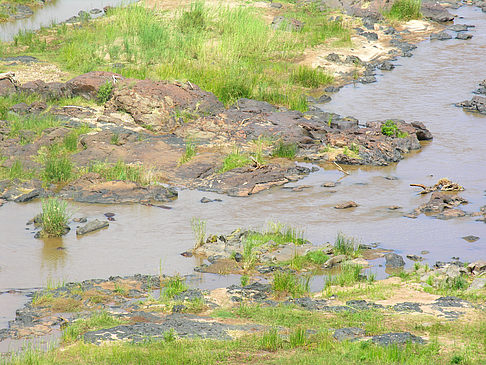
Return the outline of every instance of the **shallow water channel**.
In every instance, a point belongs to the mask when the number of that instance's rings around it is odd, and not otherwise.
[[[469,216],[445,221],[421,215],[416,219],[402,217],[431,197],[418,194],[420,189],[410,187],[411,182],[432,185],[440,178],[447,177],[467,188],[461,195],[471,202],[463,208],[470,213],[486,204],[486,117],[467,113],[452,104],[471,97],[479,82],[486,77],[486,15],[475,8],[465,7],[455,11],[465,19],[457,19],[456,23],[476,24],[470,41],[422,41],[412,58],[401,58],[395,62],[397,68],[378,77],[378,83],[366,85],[349,85],[336,94],[331,102],[322,106],[324,110],[357,117],[363,123],[369,120],[392,118],[423,121],[435,138],[420,151],[409,155],[398,164],[386,167],[345,168],[352,172],[348,177],[328,165],[295,184],[311,186],[300,192],[278,188],[246,198],[219,197],[224,201],[205,204],[199,202],[203,196],[215,198],[216,194],[181,189],[178,199],[170,204],[171,210],[135,205],[108,206],[72,204],[73,216],[102,217],[105,212],[114,212],[116,220],[106,229],[80,238],[76,237],[74,229],[62,239],[42,241],[33,238],[34,233],[25,223],[40,211],[40,203],[20,204],[9,203],[0,208],[0,292],[13,288],[31,288],[44,285],[48,282],[70,281],[140,273],[191,274],[198,260],[182,257],[180,253],[192,247],[194,239],[190,224],[191,217],[207,220],[207,233],[229,233],[237,227],[260,227],[270,220],[276,220],[302,228],[306,238],[316,244],[333,241],[339,231],[359,238],[362,243],[379,242],[381,247],[395,250],[400,254],[420,254],[423,249],[431,252],[425,256],[428,263],[457,256],[464,262],[486,257],[486,225]],[[201,287],[214,288],[238,281],[237,276],[203,275],[197,274],[193,280]],[[20,294],[0,294],[0,325],[13,316],[14,306],[6,304],[19,299]],[[352,199],[360,206],[351,210],[335,210],[333,205]],[[319,186],[326,181],[341,182],[334,189]],[[460,237],[474,235],[481,237],[474,243],[468,243]],[[397,204],[403,209],[392,211],[387,208]],[[376,266],[373,270],[383,271]]]
[[[11,41],[19,31],[34,31],[52,24],[63,22],[74,16],[78,15],[78,11],[89,11],[93,9],[97,9],[102,11],[104,6],[118,6],[134,2],[134,0],[55,0],[38,9],[34,9],[34,14],[28,18],[2,23],[0,23],[0,41]],[[104,13],[91,14],[92,18],[98,16]]]

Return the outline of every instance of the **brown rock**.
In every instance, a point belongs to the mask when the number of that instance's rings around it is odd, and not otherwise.
[[[94,71],[78,76],[68,81],[66,84],[71,90],[73,95],[77,96],[81,96],[87,99],[93,99],[97,98],[99,88],[108,81],[113,82],[114,78],[118,80],[123,79],[121,75],[110,72],[100,71]]]
[[[10,79],[6,78],[7,79],[0,79],[0,96],[6,96],[12,94],[16,92],[16,88],[14,84]]]
[[[334,207],[336,209],[346,209],[356,207],[359,205],[355,202],[353,201],[349,201],[347,202],[346,202],[339,204]]]

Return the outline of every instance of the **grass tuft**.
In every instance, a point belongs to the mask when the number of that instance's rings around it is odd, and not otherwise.
[[[298,145],[295,143],[286,143],[282,141],[279,141],[274,147],[272,154],[273,157],[278,157],[291,159],[295,158],[296,155],[298,151]]]
[[[57,198],[42,199],[42,210],[41,217],[42,235],[50,237],[55,237],[62,236],[65,232],[69,216],[67,209],[67,203],[64,201]]]
[[[292,72],[290,77],[290,81],[298,85],[309,88],[317,88],[324,85],[329,85],[334,81],[334,77],[318,69],[314,69],[306,66],[300,66]]]
[[[301,297],[310,292],[310,288],[309,284],[310,280],[310,277],[301,278],[297,276],[291,272],[275,272],[274,279],[272,285],[273,291],[279,294],[289,294],[293,297]]]
[[[336,238],[334,245],[334,255],[344,255],[352,257],[356,257],[360,255],[361,251],[358,243],[355,238],[347,236],[339,232]]]

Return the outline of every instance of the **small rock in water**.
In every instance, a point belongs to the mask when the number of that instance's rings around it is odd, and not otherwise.
[[[88,233],[93,232],[98,230],[109,226],[109,223],[105,221],[93,220],[95,221],[90,222],[85,225],[80,227],[76,230],[76,234],[79,235],[83,235]]]
[[[458,33],[455,38],[461,40],[467,40],[472,38],[473,37],[472,34],[468,33]]]
[[[321,187],[332,188],[330,187],[335,187],[336,185],[336,183],[334,182],[326,182],[322,184],[321,183]]]
[[[193,253],[188,251],[181,253],[182,256],[187,257],[192,257],[193,255]]]
[[[461,238],[465,240],[468,242],[472,243],[478,240],[479,240],[480,237],[472,235],[469,235]]]
[[[98,14],[102,12],[102,10],[95,8],[90,10],[90,14]]]
[[[416,255],[406,255],[407,258],[413,261],[423,261],[424,259],[423,257]]]
[[[107,220],[110,221],[115,221],[117,220],[113,217],[108,217]]]
[[[81,217],[77,218],[73,218],[73,222],[80,223],[85,223],[87,222],[87,218],[85,217]]]
[[[212,200],[206,197],[204,197],[199,201],[202,203],[208,203],[212,202]]]
[[[420,252],[422,254],[420,255],[425,255],[431,253],[429,252],[430,251],[424,250]]]
[[[388,207],[388,210],[397,210],[402,208],[402,207],[397,205],[393,205],[393,206]]]
[[[398,177],[394,176],[386,176],[385,179],[390,180],[394,181],[392,180],[398,180]]]
[[[104,216],[108,218],[111,218],[115,216],[115,213],[107,212],[108,213],[104,213]]]
[[[356,207],[359,205],[355,202],[353,201],[349,201],[347,202],[346,202],[339,204],[334,207],[336,209],[346,209]]]
[[[243,261],[243,257],[242,254],[237,252],[236,254],[235,252],[234,258],[236,262],[240,262]]]
[[[430,35],[430,39],[433,40],[442,40],[440,41],[452,39],[452,36],[449,34],[443,31],[442,32],[434,33]]]
[[[389,253],[384,255],[386,261],[385,266],[391,268],[399,268],[404,266],[405,264],[403,257],[395,253]]]

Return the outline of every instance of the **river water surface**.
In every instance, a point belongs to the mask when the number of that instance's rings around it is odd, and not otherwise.
[[[45,285],[49,281],[72,281],[138,273],[190,274],[197,259],[181,257],[180,253],[191,248],[194,240],[190,224],[192,216],[207,220],[207,233],[228,233],[238,227],[260,227],[270,220],[276,220],[299,227],[305,231],[306,238],[316,244],[333,241],[339,231],[357,237],[363,243],[380,242],[381,247],[395,250],[400,254],[419,254],[423,249],[431,252],[425,256],[428,263],[457,256],[466,262],[486,257],[486,224],[467,217],[444,221],[424,216],[413,219],[402,217],[430,198],[418,194],[419,189],[410,187],[411,182],[432,185],[441,177],[447,177],[467,188],[461,195],[471,202],[463,208],[471,213],[486,204],[486,117],[467,113],[452,104],[471,97],[479,82],[486,77],[486,14],[474,8],[465,7],[455,11],[465,19],[457,19],[456,23],[476,24],[470,41],[422,41],[412,58],[399,58],[396,69],[378,77],[378,83],[345,87],[327,104],[321,106],[324,110],[357,117],[362,124],[369,120],[391,118],[423,121],[435,138],[420,151],[409,155],[400,163],[386,167],[347,168],[351,173],[348,177],[328,165],[296,184],[311,186],[299,193],[286,189],[274,189],[246,198],[219,197],[224,201],[202,204],[198,201],[204,196],[215,199],[215,194],[181,190],[171,210],[135,205],[104,206],[72,204],[73,216],[102,217],[104,212],[114,212],[116,220],[109,228],[81,238],[76,237],[74,230],[60,240],[36,240],[26,222],[40,211],[40,203],[20,204],[9,203],[0,208],[0,292],[12,288],[31,288]],[[205,275],[194,279],[204,287],[211,288],[238,280],[236,276]],[[333,205],[352,199],[360,205],[352,210],[335,210]],[[0,314],[5,320],[8,316],[1,301],[11,302],[12,294],[0,295]],[[475,235],[481,238],[474,243],[467,243],[462,236]],[[334,188],[324,188],[319,185],[328,181],[341,182]],[[394,212],[386,209],[393,204],[403,208]]]

